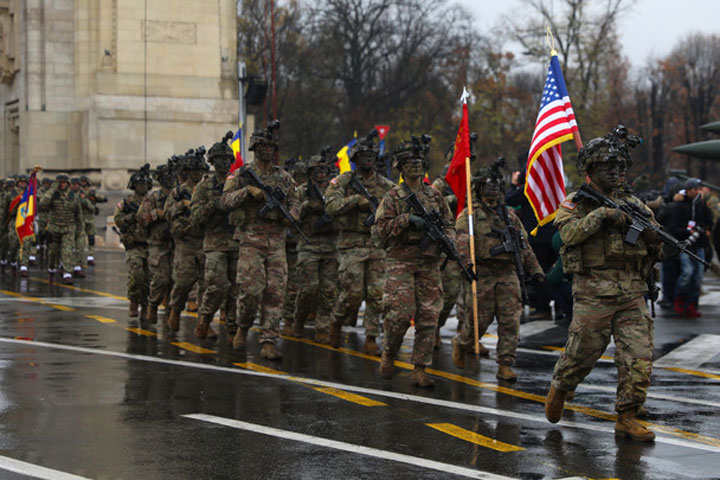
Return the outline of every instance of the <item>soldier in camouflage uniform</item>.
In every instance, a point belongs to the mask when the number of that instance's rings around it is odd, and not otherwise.
[[[10,228],[9,226],[10,220],[8,211],[9,203],[8,199],[10,194],[8,193],[10,188],[15,186],[15,179],[7,178],[2,181],[2,189],[0,192],[0,226],[3,228],[0,228],[0,268],[3,274],[8,263],[8,256],[7,254]]]
[[[60,260],[64,268],[63,277],[63,282],[67,284],[73,284],[71,269],[73,262],[73,252],[75,232],[75,227],[81,217],[81,210],[80,197],[72,192],[69,187],[69,179],[67,175],[58,175],[50,188],[39,200],[39,206],[46,213],[48,218],[47,231],[50,238],[48,257],[48,271],[51,276],[55,273]]]
[[[73,273],[75,277],[84,278],[85,276],[82,266],[84,264],[86,255],[85,255],[88,239],[85,233],[86,218],[94,219],[95,207],[80,188],[80,177],[72,177],[70,181],[71,185],[71,191],[80,198],[81,207],[81,216],[75,230],[74,268]]]
[[[235,306],[238,294],[237,276],[238,242],[233,238],[234,228],[230,223],[227,211],[219,203],[229,171],[234,159],[232,148],[226,143],[233,137],[233,132],[229,132],[222,141],[214,144],[208,152],[208,160],[214,167],[214,174],[203,179],[196,187],[191,200],[191,220],[197,228],[204,229],[203,249],[205,256],[205,268],[204,277],[205,289],[200,306],[195,332],[197,339],[217,338],[217,334],[210,326],[215,312],[222,308],[226,312],[227,318],[228,332],[234,334],[236,330],[236,315]]]
[[[149,164],[145,164],[140,171],[132,174],[127,189],[134,190],[133,194],[129,195],[117,204],[114,213],[114,220],[121,234],[120,239],[125,248],[126,266],[128,272],[127,295],[130,301],[128,312],[129,317],[138,317],[138,306],[141,306],[140,319],[146,318],[147,302],[149,290],[147,231],[139,222],[138,213],[140,207],[148,192],[152,187],[152,181],[149,174]]]
[[[380,373],[386,380],[392,377],[395,360],[410,322],[414,317],[415,337],[411,360],[414,366],[411,378],[412,383],[425,388],[433,386],[434,382],[425,372],[426,366],[431,364],[438,319],[443,300],[442,281],[440,271],[442,260],[440,251],[435,244],[421,250],[420,243],[425,236],[427,227],[426,220],[417,214],[405,200],[413,192],[428,212],[438,212],[445,223],[444,233],[454,241],[453,217],[447,203],[440,192],[423,182],[428,150],[428,145],[413,138],[413,142],[405,142],[393,149],[393,166],[401,171],[405,182],[392,188],[383,199],[377,211],[377,219],[372,233],[378,242],[384,245],[387,252],[385,291],[386,307],[384,324],[385,334]]]
[[[205,258],[202,247],[204,232],[191,221],[191,205],[192,193],[195,187],[203,177],[203,174],[208,168],[204,160],[204,146],[185,155],[183,165],[187,178],[185,182],[175,187],[165,203],[165,217],[170,225],[170,229],[175,245],[172,272],[173,285],[169,302],[170,312],[166,324],[170,331],[174,332],[179,330],[180,315],[188,301],[188,297],[195,283],[199,283],[199,296],[204,290],[203,276]]]
[[[293,228],[288,228],[286,236],[286,255],[288,266],[288,279],[283,302],[283,334],[288,335],[292,335],[295,315],[295,307],[298,290],[297,266],[298,256],[298,236]],[[296,185],[303,185],[307,180],[306,163],[292,157],[285,162],[285,170],[291,174]]]
[[[302,338],[304,324],[310,312],[316,309],[315,326],[315,342],[329,344],[329,330],[332,317],[332,312],[337,296],[337,275],[338,265],[335,249],[336,234],[333,225],[333,219],[325,211],[323,195],[328,186],[327,176],[329,169],[327,163],[321,155],[311,157],[307,167],[308,181],[299,188],[300,218],[302,229],[311,241],[307,243],[300,238],[298,249],[297,274],[298,291],[295,306],[295,318],[293,336]]]
[[[158,307],[165,296],[169,294],[171,286],[171,268],[173,245],[169,224],[165,218],[164,209],[166,201],[175,183],[175,178],[168,165],[161,165],[156,169],[155,177],[161,188],[153,191],[144,198],[138,211],[137,217],[140,225],[147,230],[148,256],[148,264],[150,276],[147,316],[143,319],[153,324],[157,322],[157,315]]]
[[[246,171],[251,168],[266,186],[273,189],[279,188],[284,195],[283,202],[293,217],[297,218],[299,206],[295,184],[290,174],[273,162],[279,148],[274,131],[279,122],[274,121],[269,124],[267,129],[254,132],[251,138],[249,149],[255,153],[255,162],[232,173],[226,181],[220,205],[229,212],[236,211],[244,216],[242,224],[236,228],[235,238],[239,240],[239,250],[237,270],[237,280],[239,291],[237,302],[237,319],[239,327],[233,340],[233,348],[238,349],[245,348],[249,329],[252,325],[259,308],[261,330],[258,338],[262,345],[261,357],[278,361],[282,356],[275,346],[279,333],[280,320],[282,315],[284,291],[287,283],[287,263],[285,250],[286,224],[285,218],[277,208],[267,211],[263,210],[267,200],[264,191],[251,183]]]
[[[19,199],[23,194],[28,184],[29,178],[27,175],[17,175],[15,181],[15,185],[12,189],[8,191],[7,202],[8,202],[7,215],[8,255],[9,261],[14,274],[20,265],[22,275],[27,276],[27,264],[28,266],[27,255],[23,264],[20,258],[20,251],[21,251],[19,239],[15,227],[15,222],[19,206]],[[25,266],[24,273],[21,266]]]
[[[46,258],[47,256],[49,240],[47,230],[48,218],[47,211],[38,204],[36,218],[37,230],[36,234],[37,254]],[[46,177],[39,181],[38,187],[37,198],[41,198],[51,187],[52,181],[50,178]]]
[[[525,274],[537,281],[542,280],[544,275],[532,250],[527,243],[527,234],[518,216],[505,205],[498,202],[504,193],[503,181],[486,168],[481,168],[477,173],[474,182],[475,197],[473,205],[473,226],[477,269],[478,337],[482,337],[493,320],[497,318],[498,326],[497,361],[498,365],[497,379],[514,381],[517,377],[511,367],[515,362],[522,308],[520,282],[514,266],[512,254],[507,252],[494,255],[490,251],[503,243],[499,232],[508,228],[498,210],[507,208],[509,220],[520,235],[519,243],[522,247],[521,256]],[[465,351],[474,351],[474,323],[472,311],[468,310],[462,320],[462,328],[453,341],[453,362],[457,368],[465,368]],[[469,259],[469,226],[467,209],[463,211],[457,221],[458,248],[461,255]],[[466,306],[472,301],[470,288],[467,292]],[[486,354],[484,347],[482,353]]]
[[[84,175],[80,177],[80,187],[85,197],[89,200],[93,207],[93,211],[86,214],[85,219],[84,231],[87,236],[87,265],[91,266],[95,265],[94,251],[96,230],[95,219],[99,212],[98,203],[104,203],[108,201],[106,197],[97,193],[88,177]]]
[[[653,337],[653,321],[648,312],[644,297],[647,292],[646,276],[662,253],[656,233],[648,228],[633,245],[623,241],[631,219],[622,210],[605,207],[571,192],[559,208],[555,221],[564,244],[560,251],[564,272],[573,274],[573,317],[565,349],[555,366],[550,390],[545,403],[546,418],[554,424],[560,420],[567,393],[574,390],[590,371],[607,346],[612,335],[616,346],[615,361],[618,372],[616,433],[640,441],[653,441],[655,435],[636,420],[636,414],[645,401],[652,371]],[[618,180],[621,163],[629,159],[629,147],[635,146],[612,134],[591,140],[579,152],[578,167],[593,189],[619,202],[631,203],[646,212],[652,220],[652,213],[639,199],[626,194],[618,194]]]
[[[383,292],[385,276],[385,251],[374,245],[371,236],[371,217],[374,213],[370,201],[353,187],[351,180],[355,179],[373,196],[380,201],[393,186],[393,182],[373,171],[379,150],[372,134],[358,142],[352,147],[350,158],[356,167],[356,171],[346,172],[332,179],[326,193],[326,210],[334,219],[335,228],[339,231],[337,243],[338,252],[340,292],[333,311],[333,321],[330,332],[330,341],[332,346],[338,348],[341,344],[341,327],[348,319],[355,316],[363,300],[366,304],[363,320],[366,335],[364,351],[371,355],[379,355],[380,350],[376,342],[379,331],[380,317],[383,311]]]

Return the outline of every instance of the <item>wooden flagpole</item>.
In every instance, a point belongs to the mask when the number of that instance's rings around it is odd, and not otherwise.
[[[468,211],[469,237],[471,262],[476,273],[477,271],[475,257],[474,232],[471,180],[470,158],[466,157],[465,161],[466,179],[466,203]],[[478,320],[477,289],[477,280],[472,280],[472,291],[473,320],[474,328],[474,350],[476,355],[479,355],[479,343]]]

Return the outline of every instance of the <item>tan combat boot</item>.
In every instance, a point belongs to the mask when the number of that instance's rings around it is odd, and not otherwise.
[[[429,388],[434,386],[434,380],[428,376],[425,370],[425,366],[415,366],[411,376],[411,383],[418,386],[422,388]]]
[[[197,302],[193,300],[189,300],[187,303],[187,310],[190,312],[197,312],[199,308],[199,306]]]
[[[210,325],[212,321],[212,315],[201,315],[198,319],[194,332],[196,337],[199,339],[203,339],[207,338],[212,339],[216,339],[218,335]]]
[[[261,357],[265,358],[269,360],[278,360],[282,359],[282,352],[278,351],[273,343],[265,342],[267,343],[263,343],[261,351]]]
[[[376,342],[376,337],[368,335],[366,337],[363,349],[366,354],[374,356],[380,356],[380,350]]]
[[[141,321],[146,319],[147,316],[148,308],[147,304],[141,304],[140,307],[140,312],[139,316],[141,320]]]
[[[295,319],[292,330],[292,336],[296,338],[303,338],[304,336],[304,322],[299,321]]]
[[[635,413],[632,409],[627,411],[620,412],[615,426],[615,431],[616,435],[628,437],[636,441],[649,442],[654,441],[655,437],[654,433],[643,426],[635,418]]]
[[[227,322],[227,312],[223,309],[221,309],[220,312],[219,318],[219,322],[221,325],[225,325]]]
[[[294,328],[293,321],[291,320],[285,320],[283,325],[282,334],[282,335],[287,336],[292,336],[293,332],[293,326]]]
[[[512,369],[510,365],[506,365],[500,364],[502,365],[498,365],[498,369],[496,375],[497,378],[502,380],[509,381],[517,381],[517,376]]]
[[[635,418],[647,418],[649,414],[649,413],[646,407],[642,406],[641,408],[640,406],[635,415]]]
[[[381,364],[379,370],[380,375],[385,379],[391,379],[393,375],[394,367],[394,356],[389,353],[386,348],[382,353]]]
[[[451,343],[453,348],[452,353],[452,361],[456,368],[460,369],[464,369],[466,364],[465,361],[465,351],[454,338]]]
[[[568,392],[557,389],[556,387],[551,385],[550,390],[546,398],[545,405],[545,415],[548,421],[552,423],[557,423],[561,418],[566,396]]]
[[[180,315],[180,311],[176,310],[177,309],[172,308],[169,316],[167,320],[167,327],[172,331],[179,331]]]
[[[233,348],[237,350],[244,349],[246,346],[248,331],[250,329],[244,328],[238,328],[233,339],[232,344]]]
[[[148,309],[146,317],[146,321],[152,324],[158,323],[157,322],[157,315],[158,307],[159,306],[150,304]]]
[[[314,340],[315,342],[323,344],[329,344],[330,340],[329,339],[329,332],[324,330],[316,330]]]
[[[341,337],[342,333],[342,324],[333,322],[330,327],[329,340],[331,346],[335,348],[339,348],[342,343]]]
[[[489,351],[482,343],[478,343],[478,355],[481,356],[485,357],[489,357]]]
[[[132,318],[138,317],[138,303],[134,301],[130,301],[130,303],[128,309],[128,313],[129,317],[134,317]]]
[[[576,392],[574,391],[576,390],[571,390],[573,391],[568,391],[565,397],[565,401],[568,402],[574,400]]]

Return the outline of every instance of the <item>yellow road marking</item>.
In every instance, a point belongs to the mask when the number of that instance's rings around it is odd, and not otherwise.
[[[214,354],[218,351],[208,349],[186,342],[172,342],[172,344],[181,348],[195,353],[204,354]]]
[[[547,350],[564,352],[566,348],[561,347],[551,346],[544,346],[540,348],[542,348]],[[609,360],[613,360],[614,358],[610,356],[602,355],[601,354],[601,359]]]
[[[238,362],[233,364],[234,365],[251,370],[269,374],[280,375],[287,375],[287,372],[272,369],[272,368],[265,367],[261,365],[250,362]]]
[[[82,288],[71,285],[66,285],[48,280],[35,277],[29,277],[29,280],[39,282],[56,286],[64,288],[93,294],[100,296],[112,298],[125,301],[129,301],[129,299],[125,297],[119,296],[105,292],[87,289]]]
[[[682,373],[703,377],[718,380],[720,380],[720,375],[708,373],[700,371],[673,367],[659,367],[667,370]]]
[[[0,293],[10,296],[18,298],[22,300],[30,301],[39,303],[43,305],[46,305],[59,310],[64,311],[74,311],[75,309],[71,307],[56,304],[43,300],[42,298],[26,296],[12,291],[0,290]]]
[[[86,315],[87,318],[93,319],[99,321],[99,322],[108,324],[111,323],[116,323],[116,320],[110,318],[97,315]]]
[[[347,401],[369,407],[382,406],[387,406],[387,404],[356,394],[329,387],[312,387],[314,390],[340,398]]]
[[[437,430],[450,435],[475,444],[502,452],[513,452],[525,450],[524,448],[510,444],[505,443],[486,436],[481,435],[471,431],[449,423],[428,423],[426,425]]]
[[[130,332],[145,336],[157,336],[157,333],[139,328],[127,328],[124,330],[130,331]]]

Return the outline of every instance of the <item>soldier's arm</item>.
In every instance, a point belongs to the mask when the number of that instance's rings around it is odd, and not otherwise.
[[[377,233],[381,238],[386,239],[400,235],[403,231],[409,227],[410,223],[410,213],[401,213],[400,203],[401,201],[394,192],[389,192],[382,200],[376,212],[376,223],[375,225]]]
[[[543,275],[544,273],[540,266],[535,254],[528,241],[528,234],[518,216],[514,212],[510,212],[513,224],[515,228],[522,236],[526,248],[521,250],[521,255],[523,264],[523,268],[527,276],[531,277],[538,274]]]
[[[228,177],[224,185],[223,192],[220,201],[220,206],[227,211],[234,210],[240,207],[248,198],[247,188],[244,188],[242,184],[241,177],[233,174]]]
[[[132,215],[124,211],[123,205],[123,201],[120,201],[116,206],[114,214],[114,220],[117,226],[122,230],[132,226],[133,220]]]
[[[148,227],[154,223],[157,219],[157,214],[155,206],[155,195],[147,195],[143,200],[138,210],[136,218],[139,224],[144,227]]]
[[[606,215],[604,207],[600,207],[592,211],[583,217],[573,213],[578,206],[568,207],[564,201],[557,212],[555,222],[557,226],[564,244],[570,246],[581,244],[594,234],[598,232],[603,225]]]
[[[439,201],[441,205],[441,213],[442,213],[445,225],[444,232],[448,237],[455,241],[457,236],[456,234],[455,219],[453,214],[450,209],[449,205],[445,198],[439,192],[438,195]]]
[[[469,261],[470,257],[469,238],[469,221],[467,213],[467,209],[463,209],[455,224],[456,234],[456,246],[461,257],[463,257]]]
[[[190,204],[190,218],[192,224],[199,228],[203,225],[208,217],[214,213],[215,209],[214,203],[208,194],[208,189],[203,185],[198,185],[193,192]]]
[[[340,216],[356,208],[360,199],[360,194],[352,194],[345,197],[344,189],[337,180],[340,177],[337,177],[333,179],[336,183],[331,182],[326,192],[326,202],[325,208],[328,214],[335,216]]]

